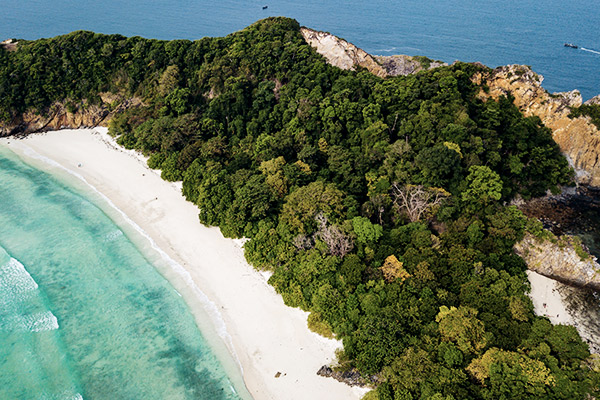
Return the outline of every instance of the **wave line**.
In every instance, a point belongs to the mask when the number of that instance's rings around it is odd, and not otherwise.
[[[580,47],[581,50],[589,52],[596,54],[599,54],[600,56],[600,52],[595,50],[589,49],[582,47]]]
[[[30,147],[23,145],[21,148],[26,156],[42,161],[47,164],[64,171],[80,180],[96,193],[111,208],[117,212],[129,226],[133,227],[138,233],[148,241],[152,249],[159,254],[164,261],[179,275],[192,290],[203,306],[204,310],[211,320],[212,324],[218,335],[223,341],[236,362],[241,373],[244,374],[243,366],[233,344],[233,340],[227,328],[224,318],[216,304],[205,294],[195,282],[188,270],[186,269],[161,248],[148,233],[119,208],[103,193],[88,181],[80,174],[47,157],[40,154]],[[108,134],[94,128],[92,133],[97,133],[103,136],[108,136]]]

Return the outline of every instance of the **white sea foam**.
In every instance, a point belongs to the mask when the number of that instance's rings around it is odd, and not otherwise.
[[[116,230],[114,231],[109,233],[104,236],[105,241],[113,241],[122,236],[123,234],[124,233],[120,230]]]
[[[589,52],[596,54],[600,54],[600,52],[595,50],[589,49],[583,47],[579,48],[584,51]]]
[[[26,292],[35,290],[39,287],[37,284],[25,268],[18,260],[11,258],[9,261],[0,267],[0,292],[14,296],[19,296]]]
[[[40,398],[39,396],[39,400],[83,400],[83,396],[79,393],[74,393],[70,391],[66,391],[64,392],[59,394],[53,395],[43,394]]]
[[[0,330],[10,332],[39,332],[55,330],[59,328],[58,322],[56,316],[50,311],[43,312],[23,315],[18,315],[6,317],[0,322]]]
[[[77,178],[84,183],[98,195],[113,209],[118,212],[121,217],[141,235],[148,241],[150,245],[168,264],[186,283],[193,291],[202,304],[205,311],[208,315],[217,333],[225,343],[236,362],[243,375],[243,368],[238,356],[233,345],[232,338],[227,329],[224,319],[217,306],[196,284],[191,275],[185,268],[172,258],[163,250],[156,243],[140,226],[131,219],[106,196],[90,183],[80,174],[70,169],[51,159],[41,155],[29,147],[25,147],[23,151],[29,157],[37,159],[47,164],[62,170]],[[110,141],[110,136],[105,132],[97,132],[102,136],[101,140]]]

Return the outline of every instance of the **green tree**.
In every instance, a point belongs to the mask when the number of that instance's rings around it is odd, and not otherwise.
[[[478,354],[486,345],[487,340],[483,323],[477,319],[477,311],[469,307],[458,307],[460,308],[442,306],[435,320],[439,323],[439,330],[441,335],[444,340],[454,342],[463,353],[472,354]]]
[[[479,209],[488,205],[494,201],[500,200],[502,192],[502,181],[499,175],[486,166],[471,166],[469,169],[469,174],[466,179],[468,187],[462,194],[461,198],[470,207],[474,209]]]
[[[288,224],[291,228],[301,233],[310,233],[315,231],[317,225],[315,219],[316,215],[322,211],[326,217],[334,220],[339,219],[342,215],[344,207],[343,200],[343,193],[331,184],[327,184],[322,181],[316,181],[297,189],[287,196],[279,219],[284,223]]]

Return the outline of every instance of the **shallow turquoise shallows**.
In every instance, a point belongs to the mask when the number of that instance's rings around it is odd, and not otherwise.
[[[25,164],[5,149],[0,149],[0,399],[239,399],[247,396],[236,394],[232,381],[199,331],[194,319],[183,300],[151,263],[152,255],[143,254],[111,219],[95,204],[51,175]]]

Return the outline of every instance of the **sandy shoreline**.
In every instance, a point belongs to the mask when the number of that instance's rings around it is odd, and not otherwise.
[[[155,244],[184,269],[176,272],[179,280],[189,279],[187,291],[183,294],[191,308],[205,307],[201,314],[212,314],[214,327],[233,356],[239,361],[246,387],[255,400],[331,399],[335,400],[358,399],[365,393],[364,389],[350,387],[334,380],[317,376],[316,372],[322,365],[330,362],[339,343],[319,336],[309,331],[306,325],[306,313],[285,306],[281,298],[266,282],[266,278],[246,263],[239,242],[223,238],[218,228],[206,228],[198,222],[198,209],[182,197],[179,185],[163,181],[157,173],[149,169],[142,158],[134,153],[115,147],[105,128],[66,130],[30,136],[21,140],[10,138],[0,139],[0,143],[26,159],[40,155],[81,176],[143,230]],[[56,169],[47,163],[48,170]]]
[[[572,287],[532,271],[526,271],[531,285],[531,290],[529,294],[533,304],[535,315],[544,316],[550,320],[552,324],[561,324],[574,326],[583,340],[589,344],[591,353],[600,354],[600,321],[598,315],[598,310],[590,309],[590,305],[583,299],[585,291],[582,289]]]

